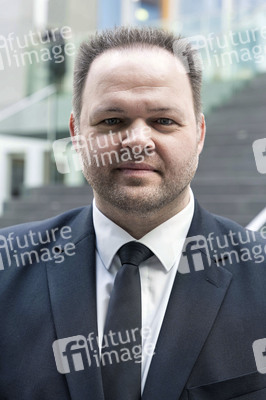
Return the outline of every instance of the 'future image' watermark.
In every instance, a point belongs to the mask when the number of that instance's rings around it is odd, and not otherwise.
[[[27,33],[21,36],[15,35],[15,32],[10,32],[7,37],[0,35],[0,70],[10,67],[22,67],[29,64],[52,61],[56,64],[59,64],[65,61],[65,56],[74,56],[75,52],[75,44],[69,41],[72,35],[70,26],[64,26],[60,28],[56,28],[42,32],[34,32],[31,30]]]
[[[60,228],[57,227],[44,232],[29,230],[29,232],[23,235],[15,235],[14,232],[10,232],[7,236],[0,235],[0,271],[10,268],[13,263],[16,267],[20,267],[31,264],[30,265],[42,262],[46,262],[54,260],[54,262],[58,264],[63,262],[66,256],[71,256],[75,255],[75,244],[70,241],[72,236],[72,231],[70,226],[64,226]],[[65,241],[63,244],[58,245],[57,243],[59,239]]]
[[[80,335],[59,339],[54,341],[52,346],[54,354],[57,369],[60,374],[65,374],[84,370],[92,366],[101,367],[118,363],[132,362],[141,364],[143,356],[151,357],[155,354],[154,349],[155,345],[149,341],[151,334],[151,329],[148,327],[136,328],[117,332],[110,331],[104,335],[101,347],[99,344],[99,338],[94,332],[90,332],[87,337]],[[147,342],[143,345],[136,344],[138,334]]]
[[[64,174],[74,171],[79,171],[83,170],[85,165],[94,165],[98,167],[104,167],[107,165],[117,164],[125,162],[130,162],[140,163],[144,161],[145,157],[154,155],[154,146],[150,143],[144,144],[136,144],[130,147],[122,146],[123,141],[128,139],[137,143],[144,140],[148,142],[151,130],[148,126],[140,129],[127,130],[123,133],[110,131],[101,135],[92,132],[87,135],[77,135],[72,138],[70,137],[57,140],[53,142],[53,150],[58,172]]]
[[[258,242],[258,235],[260,235],[262,239],[266,240],[266,233],[264,229],[260,232],[255,232],[247,230],[243,232],[230,230],[227,234],[217,236],[214,232],[210,232],[208,236],[198,235],[186,238],[183,248],[179,265],[178,271],[183,274],[205,270],[209,268],[213,261],[217,267],[222,267],[226,265],[234,265],[246,262],[253,262],[255,265],[266,261],[266,242],[263,246],[263,242]]]
[[[230,30],[219,35],[212,32],[207,35],[195,35],[187,38],[176,40],[173,46],[173,51],[177,58],[182,60],[182,63],[185,68],[186,73],[190,73],[190,66],[187,57],[187,46],[191,46],[196,51],[192,55],[195,69],[204,70],[211,67],[220,68],[234,64],[253,62],[251,63],[260,64],[266,62],[266,24],[265,26],[239,31],[234,31]]]

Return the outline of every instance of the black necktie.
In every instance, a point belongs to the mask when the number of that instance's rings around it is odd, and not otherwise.
[[[105,396],[105,400],[140,400],[141,396],[141,292],[141,288],[139,270],[138,265],[154,254],[143,244],[132,241],[122,246],[118,252],[122,266],[119,270],[116,276],[108,308],[104,331],[104,335],[102,345],[101,364],[103,384]]]

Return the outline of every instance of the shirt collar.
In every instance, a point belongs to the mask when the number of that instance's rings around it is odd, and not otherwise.
[[[148,247],[157,257],[168,272],[173,266],[177,258],[180,254],[192,220],[194,212],[194,195],[190,188],[190,199],[188,205],[178,213],[142,237],[138,241]],[[93,199],[93,221],[96,237],[96,248],[105,267],[109,269],[115,255],[121,246],[130,241],[137,240],[99,211]]]

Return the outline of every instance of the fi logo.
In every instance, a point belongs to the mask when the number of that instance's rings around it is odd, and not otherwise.
[[[10,267],[11,265],[11,261],[10,250],[8,244],[9,236],[8,239],[2,235],[0,235],[0,271],[5,269],[6,266]],[[3,259],[7,259],[6,263],[5,265]],[[5,253],[4,257],[3,258],[3,253]],[[9,235],[10,236],[13,234]]]
[[[57,140],[53,142],[53,149],[56,165],[58,172],[62,174],[66,174],[72,172],[80,171],[84,169],[84,165],[81,153],[82,148],[86,159],[89,165],[91,164],[91,160],[89,152],[88,144],[86,138],[82,135],[76,135],[74,139],[69,137]]]
[[[259,173],[264,174],[266,173],[266,138],[262,138],[264,139],[259,139],[253,142],[253,145],[252,145],[257,169]]]
[[[87,342],[85,337],[81,335],[65,338],[54,341],[52,345],[57,368],[58,372],[62,374],[66,374],[71,372],[80,371],[85,369],[91,366],[91,360],[88,347]]]
[[[262,338],[264,339],[259,339],[253,342],[253,346],[252,344],[255,359],[257,370],[262,374],[266,374],[266,338]]]
[[[179,265],[178,270],[180,273],[185,274],[196,271],[204,270],[211,265],[211,261],[208,247],[206,238],[202,235],[198,235],[186,238],[183,248]]]

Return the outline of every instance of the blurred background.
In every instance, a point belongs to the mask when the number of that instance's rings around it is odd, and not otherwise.
[[[62,152],[54,152],[52,146],[55,140],[69,137],[68,124],[71,108],[73,64],[79,43],[95,31],[122,25],[141,26],[145,25],[162,27],[184,35],[199,49],[204,74],[203,95],[203,107],[207,123],[207,136],[205,148],[200,159],[200,166],[192,187],[196,196],[203,206],[215,213],[229,217],[244,225],[252,223],[252,229],[259,229],[266,222],[265,209],[266,189],[265,175],[258,172],[256,165],[256,158],[263,162],[266,145],[255,157],[252,148],[253,141],[266,137],[266,2],[258,0],[202,0],[198,2],[190,0],[13,0],[0,0],[0,90],[0,227],[47,218],[69,209],[91,203],[92,193],[79,170],[70,167],[73,160],[73,150],[70,143],[64,147]],[[60,165],[68,163],[69,173],[59,173]]]

